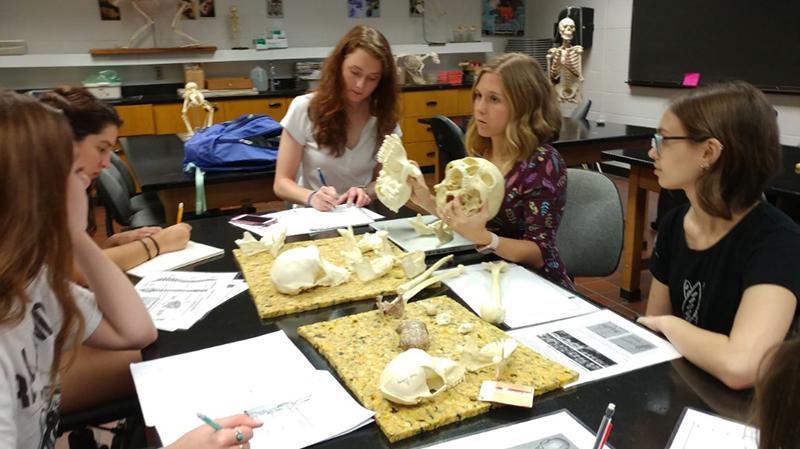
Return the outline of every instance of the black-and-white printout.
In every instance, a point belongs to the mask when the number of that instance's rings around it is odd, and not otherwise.
[[[231,223],[233,225],[261,236],[271,233],[273,228],[277,225],[286,227],[288,236],[298,235],[353,226],[367,225],[384,216],[368,209],[355,206],[339,205],[330,211],[323,212],[310,207],[297,207],[282,211],[264,214],[263,217],[277,218],[277,223],[267,227],[237,223]]]
[[[568,449],[592,449],[595,441],[595,435],[582,423],[566,410],[561,410],[554,413],[523,422],[457,438],[426,447],[426,449],[450,449],[473,448],[511,449],[547,449],[551,448]],[[606,448],[612,447],[606,443]]]
[[[682,357],[669,342],[615,313],[606,309],[593,313],[550,323],[509,331],[510,335],[533,350],[574,370],[579,373],[579,379],[564,386],[566,388]]]
[[[516,264],[508,263],[505,270],[500,273],[499,282],[501,301],[506,310],[505,324],[513,329],[586,314],[597,311],[597,307],[573,293]],[[480,311],[482,303],[491,299],[492,283],[491,273],[480,264],[465,266],[465,274],[444,281],[477,315]]]
[[[691,408],[686,407],[684,411],[667,449],[758,449],[758,430],[750,426]]]

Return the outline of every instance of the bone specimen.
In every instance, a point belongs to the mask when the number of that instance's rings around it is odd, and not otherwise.
[[[379,200],[395,213],[411,198],[412,188],[408,181],[409,177],[421,178],[422,174],[419,168],[408,160],[406,151],[402,144],[400,137],[395,134],[386,135],[377,153],[377,159],[382,165],[375,186],[375,191]]]
[[[441,258],[430,267],[421,274],[414,278],[398,286],[397,291],[398,295],[401,295],[426,279],[435,271],[448,262],[453,259],[454,255],[450,254],[446,256]]]
[[[490,366],[496,366],[496,378],[498,378],[502,369],[509,362],[507,361],[518,345],[517,341],[511,338],[500,341],[491,342],[478,349],[477,345],[473,339],[467,336],[465,342],[465,344],[461,351],[460,361],[468,371],[474,372]]]
[[[405,350],[412,348],[426,349],[429,345],[429,336],[427,328],[424,322],[417,320],[404,320],[397,326],[396,331],[400,336],[399,344],[402,349]]]
[[[452,317],[450,313],[446,312],[441,312],[436,315],[435,319],[435,323],[440,326],[444,325],[448,325],[452,321]]]
[[[376,304],[378,309],[383,315],[387,315],[391,316],[395,318],[402,318],[404,312],[405,302],[400,300],[396,299],[390,302],[383,302],[383,296],[378,296],[376,299]]]
[[[465,270],[464,265],[459,264],[455,269],[450,270],[429,278],[419,283],[412,288],[406,291],[400,295],[403,301],[407,301],[414,297],[418,293],[429,286],[445,280],[451,278],[459,276],[464,273]]]
[[[504,260],[497,262],[484,262],[480,265],[491,273],[491,294],[488,300],[483,302],[480,307],[480,315],[485,321],[496,324],[502,323],[505,318],[505,309],[502,303],[500,287],[500,274],[506,270],[507,264]]]
[[[434,231],[431,226],[427,224],[422,221],[422,215],[418,213],[415,217],[408,220],[414,230],[417,234],[421,236],[428,235],[433,235]]]
[[[408,220],[415,232],[420,236],[431,235],[435,235],[440,242],[441,243],[446,243],[452,240],[454,236],[453,232],[447,224],[442,220],[435,221],[430,224],[425,224],[422,220],[421,214],[417,214],[417,216]]]
[[[460,324],[458,328],[458,332],[462,334],[467,334],[473,331],[475,327],[473,323],[467,322],[463,322],[465,323]]]
[[[400,264],[407,278],[410,279],[422,273],[426,269],[425,260],[425,255],[423,251],[413,251],[402,256],[400,260]]]
[[[505,180],[499,169],[491,162],[483,158],[467,157],[449,162],[445,169],[445,179],[434,187],[437,207],[442,210],[449,201],[458,199],[466,215],[470,216],[476,213],[485,206],[490,217],[495,217],[501,205],[505,190]]]
[[[287,230],[285,225],[276,225],[271,228],[269,233],[265,234],[260,240],[256,240],[254,236],[249,231],[244,231],[242,239],[234,240],[245,255],[252,255],[269,250],[274,257],[277,256],[280,250],[283,246]]]
[[[293,295],[317,286],[336,286],[348,281],[350,273],[347,269],[332,264],[321,257],[317,246],[312,245],[304,247],[293,248],[282,253],[274,260],[271,271],[271,279],[277,290],[282,293]]]
[[[421,349],[412,348],[400,354],[387,364],[382,373],[379,380],[379,389],[386,400],[400,404],[415,405],[426,399],[431,398],[456,385],[464,379],[465,372],[464,367],[449,359],[431,356]]]
[[[365,258],[358,262],[353,264],[352,266],[358,278],[362,282],[368,282],[383,276],[390,272],[394,266],[395,258],[390,255],[383,255],[370,259]]]

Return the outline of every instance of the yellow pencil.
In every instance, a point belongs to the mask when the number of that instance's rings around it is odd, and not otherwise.
[[[176,223],[181,223],[182,221],[184,209],[184,203],[182,202],[180,202],[178,206],[177,216]]]

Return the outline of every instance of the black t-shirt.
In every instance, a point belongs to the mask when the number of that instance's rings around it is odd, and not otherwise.
[[[762,201],[719,241],[710,248],[700,251],[692,250],[687,246],[683,222],[690,205],[680,206],[665,215],[659,227],[659,232],[650,266],[653,276],[668,287],[673,314],[703,329],[729,335],[744,291],[751,286],[761,284],[772,284],[782,286],[794,293],[795,299],[800,298],[800,227],[774,206]],[[795,317],[796,322],[800,306],[796,307]],[[766,297],[760,299],[767,302],[771,299]]]

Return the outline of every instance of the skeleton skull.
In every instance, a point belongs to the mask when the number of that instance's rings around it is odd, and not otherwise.
[[[380,377],[379,388],[384,397],[388,400],[399,404],[414,405],[420,403],[423,399],[430,398],[461,382],[464,377],[465,371],[463,367],[450,359],[433,357],[421,349],[411,348],[400,354],[387,364]]]
[[[561,38],[565,41],[572,41],[573,37],[576,27],[575,23],[570,17],[566,17],[559,22],[559,31]]]
[[[304,290],[319,286],[337,286],[349,280],[350,272],[346,269],[332,264],[321,257],[317,246],[312,245],[304,247],[294,248],[282,253],[274,260],[271,271],[271,279],[277,290],[282,293],[293,295],[297,294]]]
[[[490,217],[495,217],[501,205],[505,190],[503,175],[495,165],[486,159],[474,157],[467,157],[462,159],[455,160],[448,163],[445,170],[445,179],[434,187],[436,194],[436,201],[437,207],[442,208],[450,201],[458,198],[467,216],[475,214],[485,205]]]
[[[377,153],[377,159],[382,165],[375,187],[375,191],[380,201],[395,213],[410,199],[412,188],[408,181],[409,177],[422,177],[420,169],[408,160],[406,151],[399,137],[395,134],[385,136],[383,143]]]

